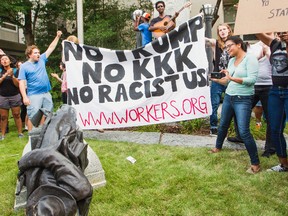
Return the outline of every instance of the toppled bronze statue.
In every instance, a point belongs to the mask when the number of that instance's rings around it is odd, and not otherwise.
[[[87,153],[87,145],[83,141],[83,135],[76,124],[76,114],[75,109],[67,105],[63,105],[56,113],[48,115],[44,125],[43,125],[38,139],[31,141],[32,150],[23,156],[18,163],[19,171],[18,178],[21,185],[16,193],[20,193],[22,186],[25,185],[27,189],[27,198],[26,215],[33,215],[74,216],[77,212],[80,216],[88,215],[90,202],[92,198],[93,189],[87,178],[83,173],[88,164]]]

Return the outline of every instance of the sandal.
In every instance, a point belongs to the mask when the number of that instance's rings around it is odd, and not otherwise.
[[[260,172],[261,168],[259,166],[258,169],[254,170],[251,166],[246,172],[250,174],[256,174]]]
[[[221,151],[221,149],[215,148],[212,149],[207,152],[210,153],[217,153]]]

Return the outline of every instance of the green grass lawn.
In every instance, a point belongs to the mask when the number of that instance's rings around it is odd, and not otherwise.
[[[269,158],[260,158],[263,171],[256,175],[244,173],[249,166],[249,159],[246,151],[229,150],[225,149],[220,154],[207,154],[207,148],[174,147],[158,145],[144,145],[128,143],[92,140],[86,140],[98,156],[104,169],[107,183],[105,187],[94,190],[93,198],[89,215],[117,216],[122,215],[128,216],[173,215],[231,215],[288,215],[288,173],[269,173],[264,170],[278,163],[276,156]],[[22,139],[18,139],[15,127],[11,124],[11,131],[0,144],[0,161],[1,165],[0,180],[0,215],[25,215],[24,211],[13,212],[14,203],[17,169],[17,162],[21,157],[22,151],[27,141],[27,136]],[[137,161],[133,164],[126,160],[127,155],[134,157]]]

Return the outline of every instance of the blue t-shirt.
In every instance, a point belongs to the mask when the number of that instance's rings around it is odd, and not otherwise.
[[[45,53],[40,56],[40,57],[39,61],[34,63],[27,61],[21,65],[19,74],[18,79],[21,80],[26,80],[27,82],[27,94],[28,96],[33,95],[45,93],[49,92],[51,90],[51,86],[50,83],[46,69],[46,63],[48,60]]]
[[[142,46],[144,46],[152,41],[152,33],[148,30],[150,25],[148,24],[150,23],[142,23],[138,26],[138,30],[141,32],[142,40]]]

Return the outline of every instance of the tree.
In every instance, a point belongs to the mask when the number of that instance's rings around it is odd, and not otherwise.
[[[51,23],[60,18],[64,18],[71,15],[69,14],[73,13],[73,4],[71,4],[71,0],[51,0],[46,2],[38,0],[1,0],[0,15],[0,22],[8,22],[16,25],[23,30],[24,37],[24,41],[27,46],[30,45],[35,44],[35,37],[37,32],[40,25],[40,20],[46,19],[51,17],[49,21]]]
[[[97,1],[86,1],[84,4],[84,15],[85,19],[84,26],[85,31],[84,35],[85,39],[85,43],[91,45],[99,47],[103,47],[113,49],[131,49],[135,48],[136,41],[135,38],[135,33],[133,29],[132,12],[137,9],[136,5],[129,6],[121,5],[118,0],[99,0]],[[145,4],[145,8],[153,8],[151,1],[150,4]]]

